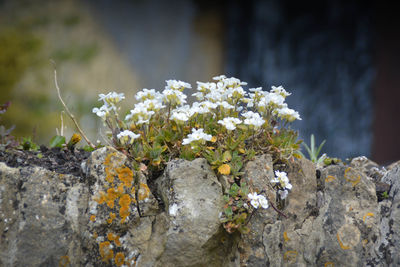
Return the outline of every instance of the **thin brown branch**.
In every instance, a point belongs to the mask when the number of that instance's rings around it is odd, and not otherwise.
[[[67,106],[63,100],[61,96],[60,89],[58,85],[56,68],[55,70],[54,68],[54,75],[56,90],[57,88],[58,97],[62,104],[67,114],[71,119],[74,123],[79,132],[91,148],[95,148],[96,146],[89,140],[80,127],[78,123],[73,114],[72,114]]]

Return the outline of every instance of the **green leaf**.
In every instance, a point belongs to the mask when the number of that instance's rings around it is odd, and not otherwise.
[[[49,144],[51,148],[57,147],[62,148],[63,144],[67,143],[66,142],[65,138],[66,137],[57,135],[55,136],[50,140],[50,144]]]
[[[227,150],[227,152],[226,150],[223,154],[223,155],[222,159],[224,163],[225,162],[231,161],[232,157],[231,153],[229,153],[231,152]]]
[[[232,208],[233,207],[229,206],[224,210],[224,212],[227,217],[231,217],[233,214]]]
[[[240,188],[235,182],[234,185],[233,183],[229,191],[229,195],[235,197],[236,197]]]

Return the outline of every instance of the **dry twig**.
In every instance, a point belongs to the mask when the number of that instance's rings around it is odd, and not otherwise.
[[[60,89],[58,85],[56,68],[55,70],[54,68],[54,72],[55,84],[57,90],[58,96],[58,97],[64,107],[65,110],[67,114],[71,119],[74,123],[79,132],[84,139],[91,148],[95,148],[96,146],[89,140],[80,127],[78,123],[73,114],[72,114],[67,106],[63,100],[61,96]]]

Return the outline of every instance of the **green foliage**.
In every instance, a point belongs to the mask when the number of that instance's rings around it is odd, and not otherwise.
[[[310,138],[310,146],[309,146],[305,143],[303,143],[303,145],[308,153],[309,157],[310,160],[315,163],[320,164],[323,162],[326,157],[326,156],[324,153],[322,156],[318,157],[322,148],[326,141],[326,140],[323,141],[318,147],[318,149],[315,145],[315,139],[313,133]],[[303,155],[302,155],[302,156],[306,157]]]
[[[66,145],[66,140],[64,136],[57,135],[53,137],[50,141],[49,146],[52,148],[56,147],[61,148]]]
[[[34,142],[33,142],[31,137],[24,137],[19,148],[24,150],[31,151],[38,151],[40,147]]]
[[[249,189],[246,183],[242,182],[240,186],[235,183],[232,184],[228,194],[224,196],[225,203],[223,216],[222,221],[224,227],[228,233],[232,233],[237,230],[244,234],[248,233],[250,229],[246,226],[248,217],[248,199]]]

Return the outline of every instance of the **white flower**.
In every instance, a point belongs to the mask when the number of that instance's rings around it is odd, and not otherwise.
[[[159,93],[154,90],[156,89],[148,89],[145,88],[141,91],[137,92],[135,96],[136,100],[141,101],[143,101],[147,99],[153,99],[157,98],[157,97]]]
[[[278,194],[279,194],[281,199],[285,199],[288,195],[288,190],[284,189],[286,190],[278,190]]]
[[[255,193],[249,193],[248,196],[249,201],[250,199],[250,204],[256,209],[261,205],[262,208],[266,209],[269,207],[268,200],[262,195],[258,195],[258,194],[254,192]]]
[[[169,89],[165,89],[162,93],[164,97],[163,99],[166,103],[170,103],[173,105],[178,105],[185,104],[187,96],[182,92],[178,90]]]
[[[140,134],[136,134],[131,131],[127,130],[125,130],[121,132],[117,135],[117,137],[120,141],[122,145],[123,145],[129,142],[131,144],[132,144],[134,140],[140,137]]]
[[[278,109],[277,108],[276,112],[280,118],[285,119],[289,122],[291,122],[297,119],[298,120],[302,120],[298,112],[292,109],[285,107],[282,108]]]
[[[227,102],[228,101],[219,101],[215,103],[216,105],[221,106],[225,109],[234,109],[235,107]]]
[[[224,75],[221,75],[213,77],[213,80],[217,80],[218,81],[225,79],[227,77]]]
[[[260,203],[259,203],[258,199],[256,200],[254,199],[250,201],[250,203],[253,207],[257,209],[258,208]]]
[[[258,200],[258,196],[259,197],[255,191],[254,193],[250,193],[248,194],[248,198],[251,200]]]
[[[93,108],[92,112],[95,113],[95,114],[103,119],[105,119],[105,118],[110,111],[108,107],[105,105],[104,105],[99,108],[95,107],[96,108]]]
[[[194,141],[201,141],[202,143],[206,141],[211,141],[212,137],[212,136],[203,132],[205,131],[201,128],[197,130],[194,127],[192,130],[192,133],[187,136],[187,138],[183,139],[183,140],[182,144],[185,145],[189,144]]]
[[[179,90],[182,91],[186,88],[191,88],[191,86],[190,84],[179,80],[180,81],[174,80],[166,80],[167,86],[166,85],[165,89]]]
[[[244,124],[253,126],[256,128],[258,128],[262,126],[265,122],[265,120],[263,120],[259,114],[251,111],[248,111],[244,113],[241,115],[247,119],[244,120]]]
[[[286,97],[292,94],[290,93],[289,93],[285,90],[283,86],[275,87],[277,86],[273,86],[270,88],[272,88],[271,92],[277,94],[278,94],[285,98]]]
[[[185,122],[189,120],[191,114],[190,113],[190,108],[187,104],[186,106],[181,107],[173,110],[172,112],[172,116],[171,114],[170,119],[175,121],[178,122]]]
[[[218,123],[224,126],[225,126],[225,128],[229,130],[233,130],[236,129],[236,125],[241,123],[242,121],[240,119],[232,117],[227,117],[222,120],[219,120]]]
[[[99,94],[99,101],[103,101],[105,105],[116,106],[114,105],[118,103],[122,100],[126,98],[125,97],[123,93],[122,93],[111,92],[107,94]]]
[[[269,206],[268,200],[262,195],[260,195],[259,198],[259,202],[262,208],[267,209]]]
[[[258,104],[259,107],[263,107],[272,106],[280,107],[285,104],[284,103],[285,100],[283,96],[279,94],[272,93],[266,92],[262,98],[260,100]]]
[[[284,189],[288,189],[288,190],[292,189],[292,185],[290,183],[286,173],[285,172],[275,171],[276,178],[274,178],[270,181],[273,183],[279,183],[282,188]]]

